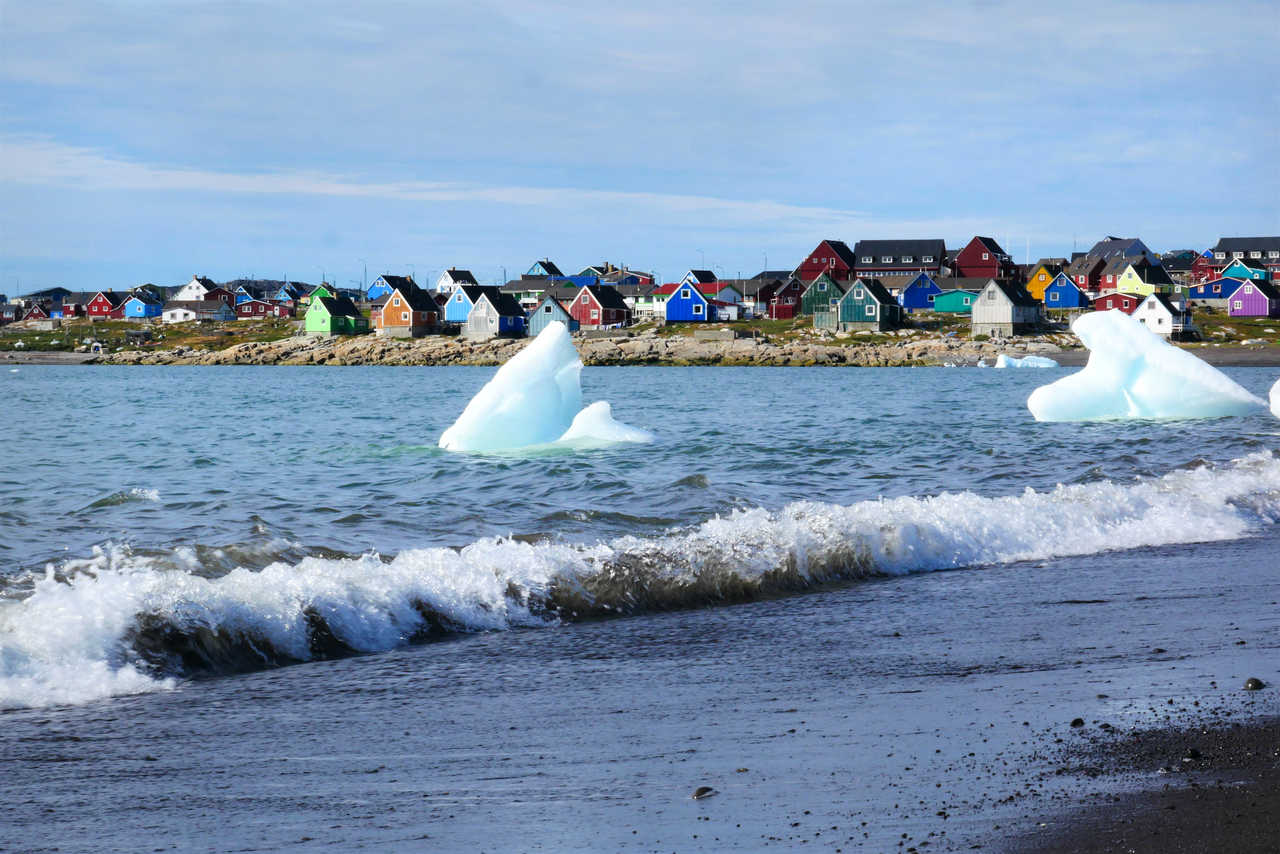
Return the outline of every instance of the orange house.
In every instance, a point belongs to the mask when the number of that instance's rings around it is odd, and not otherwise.
[[[425,290],[412,286],[397,288],[387,295],[381,309],[375,316],[375,334],[390,337],[420,337],[439,324],[439,307],[432,296]]]

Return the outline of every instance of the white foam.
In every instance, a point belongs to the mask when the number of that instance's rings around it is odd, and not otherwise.
[[[1050,358],[1032,355],[1019,358],[1002,353],[998,355],[994,367],[1003,369],[1010,368],[1053,368],[1060,367],[1058,362]]]
[[[1186,418],[1246,415],[1265,407],[1265,402],[1188,351],[1177,348],[1147,329],[1142,323],[1118,310],[1081,314],[1071,327],[1091,352],[1084,369],[1033,391],[1026,404],[1038,421],[1075,421],[1120,418]]]
[[[473,398],[456,421],[440,437],[439,446],[447,450],[469,452],[497,451],[550,444],[558,441],[633,442],[652,441],[652,434],[614,421],[608,403],[597,403],[583,410],[580,377],[583,366],[564,323],[553,321],[524,349],[499,368],[496,374]]]
[[[1271,412],[1278,418],[1280,418],[1280,379],[1271,387],[1269,395]]]
[[[404,644],[426,625],[421,605],[460,629],[482,631],[547,623],[532,605],[556,589],[587,590],[587,583],[644,566],[646,587],[718,578],[727,572],[750,584],[785,570],[813,579],[854,575],[860,570],[900,573],[1096,553],[1114,549],[1239,538],[1280,518],[1280,458],[1264,452],[1219,468],[1201,467],[1128,483],[1096,482],[992,498],[965,493],[866,501],[846,506],[801,501],[774,512],[756,507],[657,537],[626,537],[592,545],[534,544],[506,539],[484,539],[457,551],[446,548],[405,550],[387,563],[375,555],[339,559],[311,557],[296,563],[276,562],[257,572],[243,568],[210,580],[119,548],[98,550],[91,558],[63,564],[64,582],[48,573],[25,600],[0,601],[0,708],[82,702],[116,695],[173,687],[174,680],[149,676],[126,641],[141,614],[189,632],[199,628],[260,640],[285,656],[310,659],[308,613],[320,614],[336,638],[353,649],[373,652]],[[626,608],[625,599],[601,605]]]

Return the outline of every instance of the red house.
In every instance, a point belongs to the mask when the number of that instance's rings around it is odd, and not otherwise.
[[[780,320],[791,319],[795,317],[799,309],[802,294],[807,289],[807,285],[798,278],[793,277],[782,283],[769,295],[762,287],[758,306],[768,297],[766,316],[771,319]]]
[[[229,306],[234,306],[235,297],[234,293],[220,286],[215,286],[208,290],[203,299],[206,301],[219,301]]]
[[[48,319],[50,316],[48,306],[45,302],[34,302],[26,309],[21,318],[23,321]]]
[[[568,308],[570,316],[577,321],[582,329],[607,327],[627,324],[630,318],[630,311],[620,293],[611,285],[585,285],[577,293]]]
[[[796,269],[793,275],[807,285],[824,272],[837,281],[846,281],[854,279],[855,257],[852,251],[842,240],[827,239],[821,242],[801,263]]]
[[[1112,291],[1094,300],[1093,305],[1094,309],[1100,311],[1115,309],[1120,310],[1127,314],[1132,314],[1146,297],[1117,291]]]
[[[1070,262],[1065,271],[1079,289],[1095,293],[1100,289],[1102,269],[1106,266],[1106,261],[1099,257],[1092,257],[1085,255],[1081,255]]]
[[[124,317],[124,303],[130,298],[129,294],[109,291],[105,292],[99,292],[86,304],[85,312],[88,317],[95,320],[100,319],[116,319]]]
[[[257,299],[250,299],[235,306],[237,319],[244,319],[274,317],[282,318],[291,316],[291,312],[288,306]]]
[[[1013,260],[992,237],[975,236],[955,256],[952,275],[959,278],[975,277],[992,278],[1004,281],[1012,281],[1020,278],[1020,270]]]

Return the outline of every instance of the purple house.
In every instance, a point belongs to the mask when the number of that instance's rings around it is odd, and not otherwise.
[[[1228,303],[1228,312],[1231,317],[1280,317],[1280,291],[1271,283],[1260,281],[1245,281],[1230,295]]]

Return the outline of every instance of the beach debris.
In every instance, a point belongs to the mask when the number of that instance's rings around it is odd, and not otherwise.
[[[1114,310],[1083,314],[1072,323],[1072,329],[1091,352],[1084,369],[1034,390],[1027,400],[1028,408],[1037,421],[1059,422],[1123,418],[1189,418],[1248,415],[1266,407],[1266,402],[1187,350],[1177,348],[1122,311]]]
[[[1082,718],[1076,717],[1070,723],[1071,728],[1079,728],[1085,726],[1085,722]]]
[[[1254,677],[1249,677],[1244,684],[1244,690],[1253,691],[1260,690],[1267,686],[1265,684],[1261,679]]]
[[[507,450],[554,443],[600,444],[619,442],[652,442],[651,433],[613,420],[610,404],[602,400],[583,408],[580,376],[583,366],[565,325],[554,320],[525,348],[501,366],[489,382],[472,398],[456,421],[440,437],[439,446],[447,450],[469,452]]]
[[[711,786],[700,786],[692,793],[691,798],[696,800],[705,799],[718,793]]]

